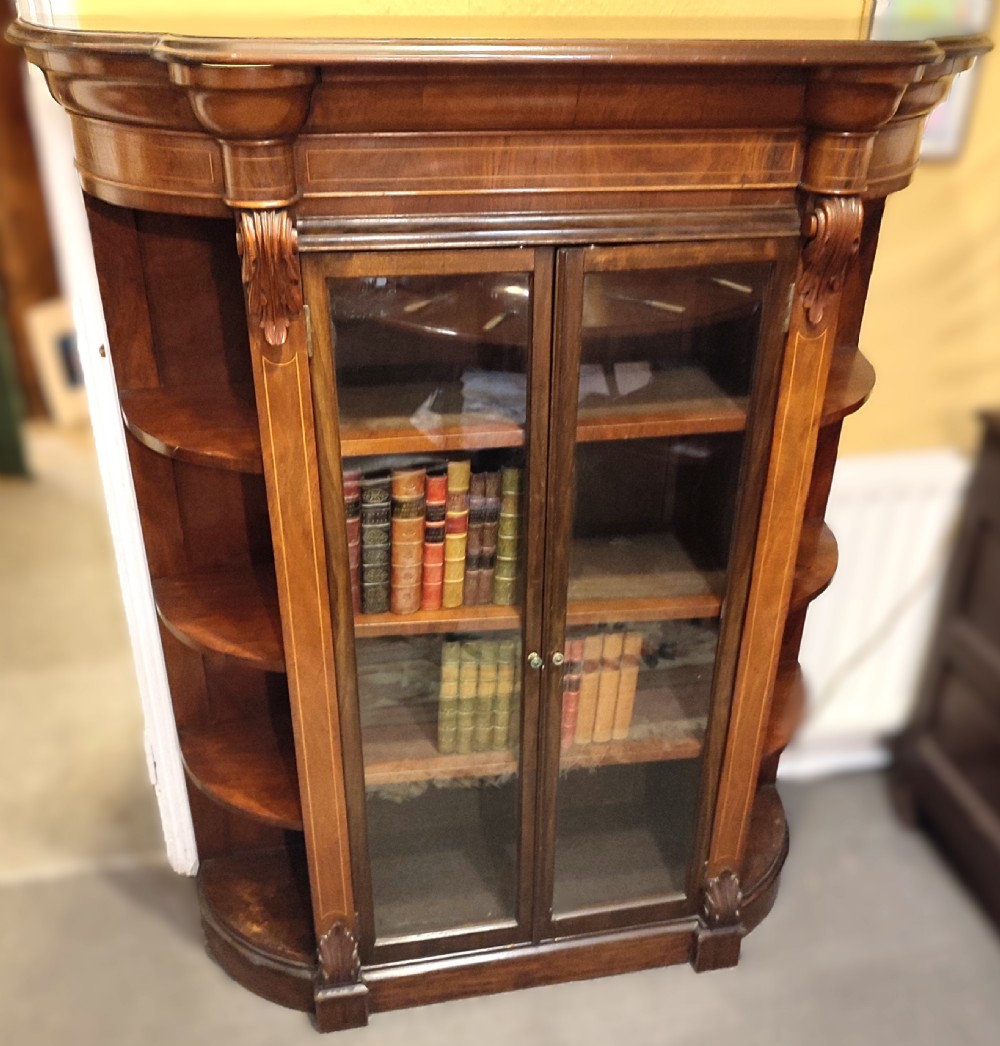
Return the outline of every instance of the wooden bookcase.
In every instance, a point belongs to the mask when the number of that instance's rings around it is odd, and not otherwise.
[[[699,971],[735,964],[743,937],[771,908],[788,839],[773,776],[805,704],[797,653],[807,606],[832,579],[838,550],[823,519],[843,418],[864,403],[874,378],[857,342],[885,197],[909,181],[925,116],[986,42],[815,42],[234,40],[43,29],[20,23],[12,32],[71,115],[201,860],[199,898],[210,952],[236,979],[267,998],[312,1012],[322,1030],[364,1024],[369,1011],[690,960]],[[506,499],[464,500],[456,479],[448,533],[492,519],[508,543],[457,568],[488,573],[477,602],[404,614],[354,610],[346,472],[453,466],[466,458],[483,485],[502,475]],[[363,580],[377,586],[380,541],[374,500],[361,507]],[[458,741],[447,740],[444,660],[461,655]],[[497,587],[501,558],[517,586]]]

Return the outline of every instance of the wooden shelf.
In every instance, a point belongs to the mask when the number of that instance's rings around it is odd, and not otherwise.
[[[302,967],[311,981],[315,960],[315,942],[304,855],[277,850],[241,852],[228,856],[207,859],[201,862],[198,877],[199,892],[202,906],[232,937],[267,959]]]
[[[803,526],[796,565],[790,602],[791,610],[799,610],[826,590],[835,574],[838,560],[838,550],[835,537],[825,523],[815,520],[807,520]]]
[[[401,615],[389,613],[355,615],[355,633],[358,638],[371,638],[423,634],[439,634],[453,632],[486,632],[519,630],[521,618],[520,608],[511,606],[484,605],[433,611],[420,611],[411,615]]]
[[[701,753],[708,699],[706,676],[711,677],[712,665],[705,665],[663,669],[644,673],[645,684],[637,691],[630,739],[574,746],[561,753],[560,770],[602,766],[695,758]],[[518,772],[518,756],[511,750],[442,755],[437,748],[437,703],[430,697],[424,701],[396,704],[363,723],[365,782],[370,787],[419,782],[456,780],[506,776]]]
[[[697,568],[680,542],[670,533],[610,539],[575,539],[571,548],[568,593],[568,621],[573,625],[614,621],[636,621],[666,618],[699,618],[719,616],[724,579],[723,571],[702,571]]]
[[[221,723],[207,727],[185,729],[180,732],[180,745],[188,776],[197,787],[217,803],[277,827],[302,830],[302,820],[294,748],[290,723],[277,726],[269,719],[257,718]]]
[[[875,372],[870,362],[857,350],[851,348],[834,351],[821,424],[825,426],[836,422],[859,409],[868,400],[875,383]]]
[[[349,458],[382,455],[416,454],[517,447],[524,445],[525,432],[522,425],[501,414],[465,413],[461,411],[462,396],[460,383],[441,384],[431,383],[388,384],[372,387],[348,387],[339,389],[341,456]],[[435,410],[428,409],[429,402],[437,405]]]
[[[261,473],[263,469],[259,431],[252,390],[199,387],[125,390],[119,394],[125,426],[141,443],[158,454],[193,464],[246,473]]]
[[[184,644],[203,654],[218,654],[233,658],[265,671],[284,671],[284,660],[281,627],[273,568],[273,566],[243,567],[157,579],[153,583],[154,598],[161,619],[172,634]]]
[[[762,756],[768,758],[784,750],[801,723],[805,713],[806,701],[806,687],[800,666],[796,662],[779,665]]]
[[[746,428],[747,398],[731,396],[715,383],[704,369],[693,366],[679,366],[654,373],[646,386],[624,397],[587,396],[578,408],[577,441],[582,442],[675,436],[708,433],[737,432]]]

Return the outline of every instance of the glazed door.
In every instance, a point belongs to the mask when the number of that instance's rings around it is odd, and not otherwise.
[[[364,960],[381,961],[530,939],[534,858],[539,673],[525,668],[530,654],[540,649],[553,274],[553,251],[513,250],[308,255],[305,266],[315,357],[313,363],[336,635],[337,678],[352,792],[349,799],[354,877]]]
[[[791,272],[790,250],[765,242],[571,249],[558,254],[549,496],[543,682],[544,783],[536,888],[541,899],[535,934],[540,937],[692,914],[713,808],[770,437],[770,422]]]

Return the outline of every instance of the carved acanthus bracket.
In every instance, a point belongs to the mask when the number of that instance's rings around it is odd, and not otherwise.
[[[840,291],[849,260],[859,251],[863,212],[862,201],[856,197],[841,197],[819,197],[804,223],[803,233],[807,240],[802,255],[802,272],[799,288],[807,321],[814,326],[822,325],[830,299]]]
[[[261,330],[267,343],[275,348],[284,345],[289,325],[302,310],[303,303],[296,231],[286,211],[245,211],[241,214],[237,234],[237,247],[242,260],[242,278],[246,291],[249,315],[252,326]]]
[[[318,973],[321,981],[327,985],[343,985],[356,983],[360,979],[361,965],[357,941],[349,929],[343,923],[337,922],[318,940]]]
[[[725,869],[717,876],[707,880],[704,887],[702,910],[703,921],[711,929],[736,926],[740,922],[742,899],[741,887],[737,874],[730,869]]]

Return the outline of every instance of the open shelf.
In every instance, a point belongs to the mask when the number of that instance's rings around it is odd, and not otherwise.
[[[267,671],[284,671],[284,659],[280,620],[273,565],[247,566],[162,578],[153,581],[153,591],[158,613],[168,630],[182,643],[203,654],[221,654]]]
[[[203,910],[218,923],[227,935],[272,961],[301,968],[311,983],[316,951],[305,857],[295,850],[273,850],[241,852],[202,861],[198,875],[199,894]]]
[[[861,352],[852,348],[836,350],[833,355],[821,423],[825,426],[836,422],[859,409],[866,402],[875,384],[875,371],[871,364]]]
[[[779,664],[762,755],[766,758],[782,751],[792,739],[805,714],[806,698],[806,690],[804,678],[800,667],[797,662]]]
[[[192,782],[217,803],[277,827],[302,830],[302,820],[294,748],[290,724],[276,726],[270,719],[261,717],[220,723],[205,727],[183,729],[180,733],[180,744],[185,766]]]
[[[836,540],[832,532],[824,522],[817,520],[807,520],[803,526],[796,564],[790,603],[791,610],[800,609],[824,592],[834,577],[838,560],[838,550]]]
[[[225,387],[186,387],[124,390],[119,395],[125,426],[144,445],[159,454],[193,464],[246,473],[261,473],[263,469],[259,431],[252,389],[236,390]]]

